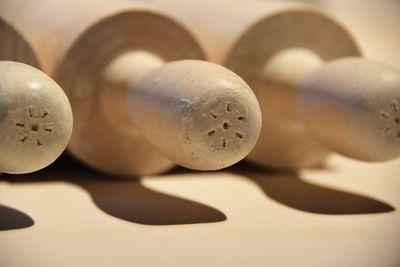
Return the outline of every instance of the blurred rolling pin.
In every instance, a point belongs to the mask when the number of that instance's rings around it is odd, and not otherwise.
[[[117,1],[55,1],[43,0],[32,2],[10,0],[0,2],[0,9],[6,17],[24,30],[47,72],[63,87],[70,100],[74,114],[74,128],[69,149],[78,159],[98,170],[114,175],[127,176],[160,173],[172,168],[175,163],[192,169],[211,170],[226,167],[244,158],[255,145],[261,128],[261,112],[255,96],[244,81],[232,72],[218,65],[197,60],[178,61],[184,59],[204,59],[203,52],[191,34],[181,25],[153,8],[140,6],[128,7]]]
[[[0,19],[0,138],[0,172],[6,173],[19,174],[36,171],[50,165],[65,149],[72,134],[72,113],[70,105],[65,94],[58,84],[42,72],[35,68],[19,62],[24,62],[38,67],[38,63],[32,50],[21,34],[9,24]]]
[[[310,6],[285,2],[239,1],[200,1],[195,3],[187,1],[165,1],[151,0],[151,4],[161,7],[190,25],[201,38],[214,62],[224,65],[242,77],[254,91],[259,100],[263,117],[263,128],[258,142],[247,159],[261,165],[282,168],[297,168],[321,164],[331,150],[355,159],[367,161],[383,161],[392,159],[400,156],[400,72],[393,67],[359,58],[352,58],[340,60],[335,59],[347,57],[357,57],[361,54],[353,38],[341,24],[322,12]]]

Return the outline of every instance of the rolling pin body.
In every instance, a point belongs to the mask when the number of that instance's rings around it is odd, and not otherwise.
[[[254,91],[259,100],[263,117],[263,125],[260,139],[248,157],[249,160],[261,165],[282,168],[296,168],[317,165],[322,163],[331,150],[359,160],[374,161],[388,160],[399,156],[397,133],[396,110],[399,97],[398,80],[399,72],[389,66],[365,60],[348,59],[339,62],[334,59],[361,56],[356,42],[343,25],[328,15],[313,7],[300,4],[272,2],[222,1],[217,2],[205,1],[194,4],[176,0],[173,5],[157,0],[151,0],[152,4],[164,8],[190,25],[201,38],[203,43],[207,43],[207,51],[213,60],[226,66],[242,77]],[[348,125],[344,126],[343,118],[347,119]],[[351,74],[359,80],[353,82]],[[322,114],[326,114],[328,119],[324,120]],[[337,85],[330,81],[339,80]],[[356,73],[354,67],[362,72]]]
[[[233,73],[223,70],[232,78],[216,80],[215,83],[233,80],[240,84],[230,90],[229,86],[211,96],[225,95],[229,98],[241,91],[244,96],[244,106],[250,105],[256,107],[250,109],[254,114],[248,114],[254,123],[247,126],[255,134],[249,134],[243,141],[242,152],[223,161],[218,158],[211,163],[210,159],[201,163],[198,157],[195,165],[179,158],[190,158],[188,154],[166,151],[162,146],[163,142],[150,138],[150,143],[141,133],[141,125],[134,123],[129,112],[129,93],[143,77],[165,64],[183,59],[205,59],[204,53],[193,36],[178,22],[156,9],[126,2],[110,1],[65,1],[61,3],[45,0],[41,0],[28,5],[25,1],[2,1],[0,8],[8,18],[30,35],[29,40],[39,55],[40,61],[46,70],[64,89],[70,100],[75,115],[73,135],[68,148],[77,158],[96,169],[106,173],[124,176],[133,176],[163,172],[174,166],[173,160],[188,167],[204,169],[216,169],[232,164],[245,155],[254,144],[260,128],[261,120],[256,99],[245,83]],[[186,87],[176,86],[188,91],[200,84],[213,84],[205,77],[199,77]],[[209,64],[195,61],[191,63],[201,67],[205,64],[212,70],[219,67]],[[137,68],[137,55],[145,56],[144,65]],[[197,67],[192,67],[188,77],[195,76]],[[208,85],[204,95],[215,88]],[[166,76],[175,76],[172,72],[162,74]],[[20,10],[30,10],[28,16]],[[173,161],[163,155],[171,156]],[[48,14],[52,16],[42,14],[43,10]],[[195,90],[191,96],[196,97]],[[200,143],[192,143],[194,147]],[[248,131],[243,127],[243,133]]]
[[[45,167],[50,164],[64,151],[71,136],[72,128],[72,112],[68,99],[57,83],[37,69],[39,64],[35,54],[25,37],[13,25],[0,18],[0,141],[0,172],[19,174],[36,171]]]

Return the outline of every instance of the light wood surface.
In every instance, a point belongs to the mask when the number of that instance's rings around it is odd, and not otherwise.
[[[308,170],[301,173],[274,173],[252,169],[242,166],[220,172],[195,173],[181,170],[159,177],[144,177],[139,181],[122,181],[114,180],[81,168],[69,162],[59,163],[43,172],[22,176],[12,176],[4,175],[0,177],[0,227],[10,230],[0,231],[0,266],[10,267],[93,266],[214,266],[289,266],[398,267],[400,262],[400,161],[381,164],[365,164],[336,157],[331,160],[327,169]]]

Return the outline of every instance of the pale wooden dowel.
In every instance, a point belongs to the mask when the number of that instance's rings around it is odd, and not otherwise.
[[[36,171],[45,167],[52,163],[62,153],[66,147],[70,138],[72,130],[72,112],[67,98],[63,91],[56,82],[40,71],[26,64],[9,61],[0,61],[0,172],[16,174],[26,173]]]
[[[356,60],[359,63],[336,63],[330,67],[330,61],[341,58],[362,56],[356,42],[344,26],[334,18],[312,6],[278,1],[201,1],[193,3],[187,1],[177,0],[172,3],[159,0],[148,0],[153,4],[164,8],[186,22],[202,39],[213,61],[220,63],[232,70],[244,79],[254,91],[260,103],[263,117],[263,125],[259,140],[247,159],[259,165],[280,168],[290,168],[294,169],[322,164],[331,150],[356,159],[368,161],[377,161],[388,160],[398,156],[397,122],[395,113],[397,98],[394,81],[385,80],[388,72],[392,73],[390,77],[397,77],[396,71],[378,63]],[[301,86],[305,78],[314,73],[324,74],[313,82],[307,79],[314,90],[306,91],[307,86]],[[349,87],[356,86],[358,96],[364,95],[368,100],[356,103]],[[382,82],[373,89],[371,80]],[[333,85],[333,80],[342,81],[337,87]],[[334,103],[339,112],[332,112]],[[351,77],[367,83],[354,82]],[[381,94],[379,100],[372,94]],[[355,65],[360,71],[352,70]],[[347,120],[338,120],[346,116]],[[349,101],[355,102],[353,107]],[[319,94],[317,88],[322,89]],[[340,103],[339,98],[345,102]]]
[[[321,143],[333,151],[352,158],[365,161],[385,161],[400,157],[400,71],[393,67],[379,62],[358,58],[345,58],[335,60],[312,72],[298,86],[298,109],[301,120],[305,124],[308,131]]]
[[[296,119],[295,104],[295,99],[289,96],[286,103],[275,101],[274,95],[287,94],[287,90],[280,92],[270,90],[265,73],[269,61],[281,51],[292,48],[301,47],[319,55],[322,61],[326,61],[346,56],[359,56],[360,53],[352,37],[343,26],[331,17],[308,5],[277,1],[213,1],[205,0],[194,3],[181,0],[170,1],[148,0],[152,4],[164,8],[189,25],[193,31],[199,36],[211,60],[232,70],[246,81],[257,97],[262,111],[263,123],[259,139],[253,150],[248,155],[247,160],[259,165],[277,168],[287,168],[294,169],[322,164],[330,152],[326,147],[320,144],[300,122],[294,123]],[[301,66],[297,66],[296,70],[300,76],[302,70]]]
[[[28,42],[22,34],[12,25],[1,17],[0,18],[0,61],[14,61],[24,63],[40,69],[39,63],[32,48]]]
[[[127,177],[162,173],[172,168],[177,163],[186,167],[205,170],[222,168],[235,162],[244,157],[255,143],[260,127],[259,106],[252,92],[244,82],[231,72],[215,65],[197,61],[179,62],[184,59],[205,60],[206,56],[192,33],[179,21],[158,9],[125,1],[103,1],[99,0],[67,1],[62,5],[50,0],[38,0],[34,3],[18,0],[0,1],[0,12],[26,33],[47,73],[59,83],[69,98],[74,114],[74,129],[68,149],[75,157],[95,169],[108,174]],[[230,117],[226,115],[205,124],[198,108],[207,109],[208,96],[210,106],[220,104],[221,110],[229,103],[236,104],[236,109],[248,109],[246,121],[229,124]],[[150,113],[150,109],[135,110],[144,99],[138,88],[164,92],[163,98],[153,98],[155,108],[151,109],[156,113],[168,102],[175,103],[166,111],[152,119],[146,118]],[[176,113],[179,108],[193,108],[192,120],[179,123],[184,114]],[[158,80],[154,73],[163,73],[159,78],[165,83],[160,82],[158,88],[152,88],[142,76],[149,73],[149,79]],[[214,125],[217,133],[206,135],[214,129],[203,129],[201,125],[206,126]],[[167,129],[160,126],[166,121],[178,126]],[[183,71],[187,71],[187,79],[176,79]],[[158,128],[149,132],[148,128],[158,121]],[[189,102],[175,102],[179,98]],[[174,136],[174,140],[169,140],[166,136]],[[25,16],[23,11],[29,12],[30,16]],[[141,87],[135,86],[139,80]],[[226,127],[220,131],[218,127]],[[234,115],[236,111],[228,114]]]
[[[265,96],[270,108],[275,112],[269,118],[276,121],[284,121],[290,127],[305,125],[307,129],[318,142],[333,151],[355,159],[367,161],[380,161],[389,160],[400,156],[400,102],[400,72],[394,68],[381,63],[355,57],[339,59],[326,63],[316,54],[309,50],[298,48],[290,48],[277,53],[265,66],[265,84],[267,88]]]
[[[109,121],[117,127],[140,134],[153,145],[155,149],[177,164],[199,170],[209,170],[220,169],[231,165],[244,158],[255,145],[261,128],[261,113],[256,97],[244,81],[235,74],[225,68],[215,64],[197,60],[181,60],[166,64],[160,57],[147,51],[139,50],[124,53],[112,61],[104,71],[104,94],[100,97],[104,114],[107,114]],[[137,156],[142,158],[143,154]]]
[[[235,74],[222,66],[203,61],[185,60],[169,63],[146,76],[133,86],[131,95],[132,107],[132,115],[138,127],[146,138],[161,152],[178,164],[190,168],[200,170],[216,170],[232,165],[245,157],[255,145],[261,129],[261,111],[257,100],[254,94],[244,81]]]

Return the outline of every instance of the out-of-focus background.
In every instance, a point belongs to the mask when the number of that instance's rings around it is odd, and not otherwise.
[[[56,164],[38,173],[21,176],[0,175],[0,267],[127,266],[343,266],[355,267],[359,266],[400,267],[400,160],[379,164],[360,163],[338,156],[332,158],[326,168],[305,170],[298,173],[281,173],[256,169],[243,163],[219,172],[193,172],[179,168],[163,176],[143,177],[137,181],[114,180],[89,170],[64,156]],[[334,15],[353,32],[367,57],[383,61],[400,68],[400,0],[327,0],[323,1],[302,1],[318,6]]]
[[[348,1],[344,0],[302,0],[301,2],[315,5],[319,7],[333,15],[348,27],[349,30],[354,34],[365,54],[368,58],[382,61],[400,67],[400,1],[396,0],[352,0]]]

